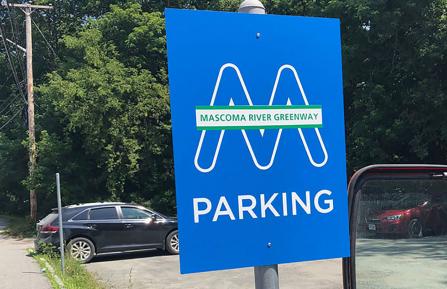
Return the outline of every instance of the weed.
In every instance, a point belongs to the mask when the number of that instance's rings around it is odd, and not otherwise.
[[[61,261],[58,254],[55,254],[53,250],[50,254],[46,254],[40,253],[33,255],[40,264],[43,269],[45,266],[44,262],[41,261],[41,257],[50,264],[54,269],[56,275],[62,280],[65,289],[105,289],[104,284],[100,283],[92,274],[88,272],[84,266],[74,259],[67,255],[66,254],[65,261],[65,274],[62,273],[61,265]],[[55,279],[57,279],[50,272],[46,271],[48,277],[51,283],[55,289],[60,289]]]

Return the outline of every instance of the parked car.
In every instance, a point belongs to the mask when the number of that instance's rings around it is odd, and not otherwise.
[[[179,244],[177,219],[165,216],[159,213],[137,205],[122,203],[109,203],[95,203],[67,206],[62,208],[63,227],[64,239],[67,251],[72,257],[83,263],[90,262],[95,255],[106,253],[131,251],[158,248],[173,254],[179,254]],[[59,226],[57,209],[55,209],[37,224],[37,230],[38,234],[35,242],[36,250],[40,249],[43,243],[51,244],[59,248]]]
[[[408,194],[397,201],[391,203],[389,209],[383,210],[377,213],[367,221],[367,229],[381,235],[395,235],[413,238],[418,238],[428,234],[437,235],[445,234],[447,231],[447,200],[444,200],[447,194],[430,196],[425,194]]]

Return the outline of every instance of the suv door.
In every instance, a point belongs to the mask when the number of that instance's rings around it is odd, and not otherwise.
[[[349,185],[349,195],[351,250],[351,257],[343,260],[344,289],[419,289],[423,288],[438,289],[447,289],[447,207],[444,203],[447,198],[447,166],[423,165],[375,165],[360,170],[353,176]]]
[[[98,253],[109,252],[115,251],[122,246],[119,236],[122,229],[120,220],[118,216],[117,208],[114,205],[109,207],[103,207],[93,208],[89,210],[88,217],[88,221],[86,225],[90,228],[91,232],[91,236],[94,242]]]
[[[129,246],[133,247],[148,248],[161,247],[163,238],[161,232],[161,227],[156,214],[143,209],[131,206],[120,206],[122,222],[123,224],[124,235]]]

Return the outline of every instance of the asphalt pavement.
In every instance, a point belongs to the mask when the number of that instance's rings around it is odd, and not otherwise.
[[[7,225],[7,221],[4,219],[0,218],[0,233],[5,229]]]
[[[420,239],[368,239],[364,238],[357,240],[356,256],[357,288],[364,289],[447,289],[447,236],[428,236]],[[158,251],[99,257],[92,263],[87,265],[88,270],[94,273],[112,289],[235,289],[254,289],[253,268],[184,275],[179,274],[179,261],[178,256],[170,256]],[[280,279],[280,289],[342,289],[342,278],[341,259],[323,261],[299,263],[280,265],[279,269]]]
[[[0,289],[52,289],[45,275],[41,273],[40,268],[36,261],[31,257],[27,256],[27,249],[33,247],[33,243],[31,239],[18,240],[4,236],[0,233]],[[0,219],[0,232],[6,227],[6,222],[4,219]]]
[[[356,258],[357,288],[366,289],[443,289],[447,288],[447,236],[429,236],[418,239],[358,239],[356,247]]]
[[[92,272],[111,289],[237,289],[254,289],[254,277],[253,268],[219,271],[195,274],[183,275],[179,274],[179,256],[171,256],[158,251],[148,251],[143,253],[135,253],[129,254],[97,257],[92,263],[86,265],[87,269]],[[342,289],[342,271],[340,258],[332,260],[279,265],[280,289]]]

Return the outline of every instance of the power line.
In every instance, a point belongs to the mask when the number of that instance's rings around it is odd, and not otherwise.
[[[14,22],[13,18],[9,4],[7,0],[5,0],[6,6],[8,13],[8,17],[14,42],[13,42],[6,38],[6,36],[3,30],[0,30],[6,52],[11,69],[12,70],[16,87],[19,93],[22,97],[24,103],[27,104],[27,101],[22,89],[22,85],[23,81],[19,81],[19,77],[17,73],[16,66],[18,62],[18,64],[22,78],[23,80],[25,76],[25,70],[24,65],[20,58],[21,53],[19,52],[18,37],[15,32],[16,29],[18,32],[17,25],[17,16],[14,12]],[[15,54],[16,58],[11,57],[11,53],[6,45],[5,40],[10,42],[14,45],[15,49]]]
[[[12,96],[9,98],[8,99],[8,102],[3,105],[0,109],[0,117],[5,110],[6,112],[6,108],[7,110],[14,102],[15,99],[16,101],[16,97],[14,96]],[[9,101],[11,98],[12,100],[13,101]]]
[[[15,100],[19,99],[20,101],[20,98],[16,97],[18,96],[14,94],[10,94],[12,95],[10,96],[4,100],[3,99],[3,104],[0,105],[0,115],[5,111],[7,107],[9,107],[13,104]],[[2,85],[0,86],[5,86],[9,80],[10,80],[13,75],[12,74],[8,74],[10,75],[4,80]]]
[[[17,96],[14,95],[12,95],[10,96],[1,102],[4,104],[0,105],[0,109],[1,111],[4,107],[9,105],[9,101]]]
[[[5,0],[6,6],[8,12],[10,25],[11,26],[11,30],[14,42],[17,44],[20,42],[18,42],[18,38],[16,35],[15,30],[19,31],[17,27],[17,16],[14,11],[14,22],[13,19],[10,7],[9,8],[10,5],[7,0]],[[18,60],[17,63],[18,61],[21,70],[22,78],[23,80],[25,77],[25,69],[24,65],[22,61]],[[17,56],[18,55],[20,55],[18,51],[18,47],[16,45],[15,47]]]
[[[8,99],[8,103],[7,103],[4,105],[3,106],[0,110],[0,117],[9,107],[10,109],[13,104],[14,104],[16,100],[18,100],[17,96],[13,95],[9,98]],[[13,100],[9,102],[10,99],[11,99]]]
[[[4,116],[8,115],[8,114],[12,109],[13,106],[13,102],[10,102],[12,103],[8,103],[10,104],[4,108],[0,113],[0,116]]]
[[[35,26],[39,32],[41,36],[42,36],[48,47],[55,57],[59,59],[59,58],[52,46],[47,39],[39,27],[33,19],[32,20],[32,21]]]
[[[2,82],[4,83],[0,86],[5,86],[6,84],[12,76],[12,74],[11,74]]]
[[[1,126],[0,125],[0,130],[1,130],[9,124],[12,120],[16,118],[18,114],[22,111],[23,107],[21,108],[9,119],[8,120],[8,121]]]
[[[5,106],[9,105],[8,103],[12,98],[16,98],[17,96],[12,94],[11,96],[7,98],[2,101],[3,103],[4,104],[0,105],[0,110],[2,110]],[[2,85],[0,85],[1,87],[5,86],[10,79],[11,79],[12,75],[13,74],[9,74],[9,76],[4,80]]]
[[[6,42],[6,37],[0,24],[0,34],[2,35],[1,39],[2,37],[4,47],[8,60],[11,70],[13,74],[17,90],[18,90],[23,99],[24,103],[27,103],[26,98],[20,86],[20,82],[13,62],[10,54],[9,49]]]

